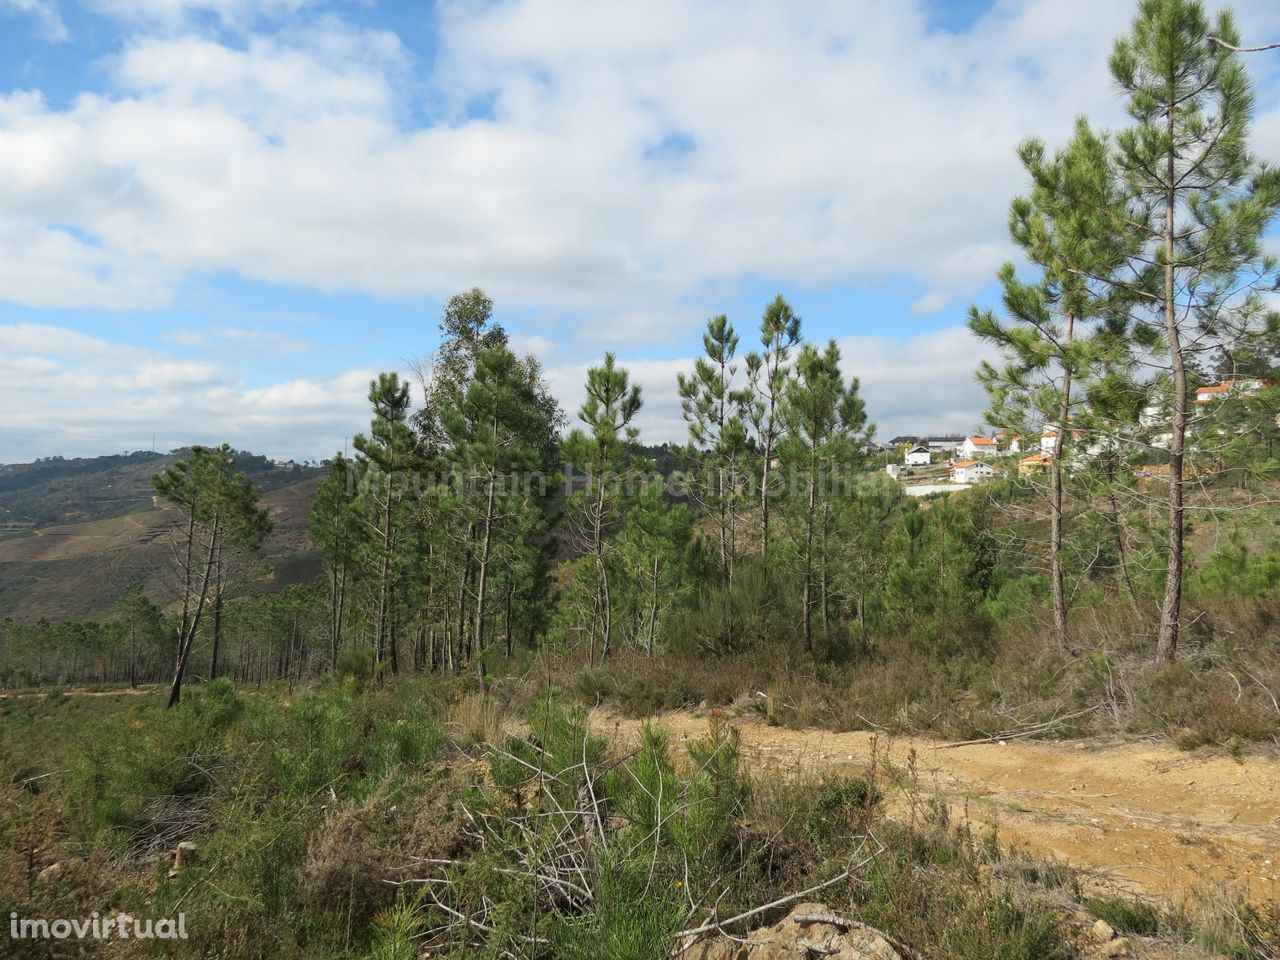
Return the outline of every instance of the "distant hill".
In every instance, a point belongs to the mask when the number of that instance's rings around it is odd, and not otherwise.
[[[92,458],[52,458],[29,463],[0,466],[0,616],[24,620],[103,616],[124,588],[132,582],[143,582],[146,594],[164,605],[171,600],[166,577],[172,510],[153,502],[150,477],[187,451],[159,454],[147,452]],[[319,559],[307,536],[309,508],[322,471],[316,467],[276,464],[261,455],[237,454],[237,468],[245,471],[264,492],[263,501],[275,520],[275,527],[262,552],[271,572],[247,589],[266,592],[319,574]]]

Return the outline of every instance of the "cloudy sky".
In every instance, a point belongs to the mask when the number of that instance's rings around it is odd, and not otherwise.
[[[220,441],[281,457],[325,457],[366,424],[365,383],[377,369],[401,369],[433,349],[442,300],[476,284],[487,290],[517,345],[540,356],[566,409],[576,408],[586,365],[613,348],[646,387],[645,439],[681,438],[674,374],[690,364],[705,317],[724,311],[751,342],[764,304],[780,291],[798,308],[810,339],[838,338],[883,436],[910,430],[964,430],[979,424],[982,399],[971,374],[981,350],[962,328],[968,303],[994,303],[993,272],[1011,254],[1004,231],[1008,200],[1025,186],[1012,150],[1028,134],[1060,144],[1077,114],[1118,124],[1122,109],[1105,70],[1106,53],[1133,13],[1124,0],[705,0],[602,3],[597,0],[0,0],[0,461],[117,451]],[[1254,150],[1280,161],[1280,53],[1251,58],[1260,97]],[[1280,3],[1242,0],[1234,5],[1247,41],[1280,40]]]

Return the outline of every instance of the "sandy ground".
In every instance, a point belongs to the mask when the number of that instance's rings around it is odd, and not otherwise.
[[[896,777],[897,786],[884,787],[891,808],[906,809],[912,792],[942,795],[957,820],[997,828],[1003,845],[1017,844],[1033,855],[1058,857],[1081,869],[1096,883],[1174,900],[1216,884],[1227,884],[1255,900],[1280,900],[1280,757],[1248,755],[1239,760],[1226,756],[1183,752],[1168,744],[1009,741],[952,748],[931,740],[772,727],[752,717],[733,720],[741,732],[743,747],[754,768],[812,775],[865,771],[873,750],[904,772],[915,755],[916,788],[907,777]],[[654,718],[677,743],[705,734],[706,718],[695,713],[681,712]],[[623,742],[635,742],[642,723],[602,710],[594,714],[595,726]]]

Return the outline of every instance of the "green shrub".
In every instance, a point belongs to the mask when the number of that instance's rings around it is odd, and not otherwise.
[[[1118,931],[1145,936],[1154,936],[1159,933],[1161,926],[1161,915],[1159,910],[1150,903],[1113,896],[1088,897],[1083,900],[1083,906],[1094,916],[1104,920]]]

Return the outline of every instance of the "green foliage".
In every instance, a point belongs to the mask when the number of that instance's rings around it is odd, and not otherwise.
[[[1112,927],[1121,932],[1151,937],[1160,933],[1162,919],[1160,911],[1149,902],[1114,896],[1097,896],[1083,899],[1083,906],[1093,915],[1108,922]]]
[[[1188,579],[1188,589],[1192,595],[1208,599],[1232,596],[1255,598],[1274,593],[1280,582],[1280,551],[1273,548],[1260,555],[1247,545],[1241,532],[1236,530],[1218,550],[1211,554],[1199,565]]]
[[[378,666],[376,659],[376,651],[369,647],[359,646],[349,646],[340,651],[335,670],[337,675],[345,682],[350,683],[357,693],[363,691],[377,674]]]
[[[696,585],[687,604],[673,612],[669,633],[673,646],[680,650],[714,656],[771,646],[788,647],[801,613],[799,598],[795,590],[785,588],[789,577],[775,565],[753,555],[743,557],[736,567],[734,577],[727,582],[703,579]]]
[[[599,868],[598,907],[579,916],[556,916],[551,926],[556,960],[596,960],[605,956],[612,960],[665,960],[670,956],[675,934],[681,929],[684,912],[679,896],[680,891],[672,884],[669,889],[658,890],[642,862],[607,859]]]

